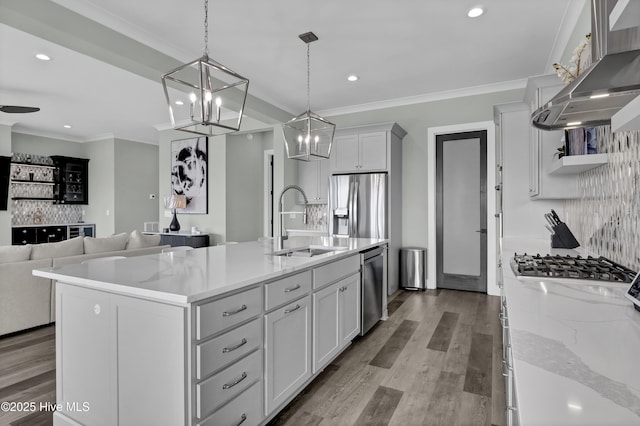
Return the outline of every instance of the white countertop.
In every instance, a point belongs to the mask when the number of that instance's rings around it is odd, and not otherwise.
[[[76,223],[52,223],[34,224],[12,225],[12,228],[18,228],[35,227],[58,226],[94,226],[95,224],[96,223],[88,222],[80,222]]]
[[[515,253],[585,254],[579,250],[549,250],[549,241],[512,239],[503,241],[502,262],[513,356],[518,412],[521,425],[640,425],[640,372],[636,369],[640,355],[640,312],[635,311],[632,303],[623,296],[630,285],[593,281],[521,277],[516,277],[511,269],[510,261]]]
[[[285,241],[284,249],[309,246],[338,247],[342,250],[311,257],[291,257],[270,255],[276,250],[275,240],[269,240],[200,248],[187,251],[178,251],[152,255],[138,256],[112,261],[70,265],[34,270],[34,275],[95,289],[182,305],[194,302],[288,274],[351,255],[387,242],[381,239],[312,237],[292,237]]]

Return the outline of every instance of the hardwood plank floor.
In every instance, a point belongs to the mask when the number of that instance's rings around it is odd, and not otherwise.
[[[317,378],[272,421],[270,425],[314,426],[381,425],[407,426],[430,425],[504,425],[505,400],[504,383],[501,373],[502,336],[498,317],[499,297],[453,290],[401,291],[389,297],[389,320],[380,323],[365,337],[356,339],[351,347],[330,364]],[[0,401],[55,402],[55,327],[49,326],[0,339]],[[0,413],[0,426],[52,426],[52,411]]]
[[[505,425],[505,404],[504,383],[501,373],[502,335],[498,319],[499,297],[453,290],[434,290],[423,292],[401,291],[388,298],[389,320],[380,323],[366,336],[358,339],[315,380],[304,391],[305,396],[296,399],[271,421],[269,426],[328,425],[392,425],[396,426],[443,425]]]

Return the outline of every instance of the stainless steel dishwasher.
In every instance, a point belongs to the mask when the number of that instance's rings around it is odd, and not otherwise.
[[[361,252],[361,281],[362,285],[361,298],[361,331],[360,335],[363,336],[382,318],[383,309],[382,304],[383,294],[384,250],[382,247],[377,247]]]

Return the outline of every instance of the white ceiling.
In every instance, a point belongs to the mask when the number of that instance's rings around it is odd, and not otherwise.
[[[464,92],[472,93],[505,88],[522,87],[527,76],[554,72],[550,64],[559,60],[585,0],[483,0],[487,12],[479,18],[471,19],[465,15],[476,0],[404,0],[400,1],[344,0],[307,1],[295,0],[211,0],[209,7],[209,48],[212,58],[250,79],[250,94],[296,116],[306,109],[306,47],[297,35],[312,30],[320,40],[311,44],[311,109],[327,117],[337,113],[406,103]],[[49,41],[44,29],[37,36],[21,31],[23,19],[0,18],[0,104],[38,106],[42,111],[32,114],[0,114],[1,123],[15,122],[14,131],[85,141],[109,136],[151,143],[157,143],[157,128],[168,124],[169,120],[159,76],[170,69],[157,69],[157,78],[152,79],[121,69],[111,64],[98,43],[91,52],[80,53]],[[201,57],[203,45],[203,1],[199,0],[53,0],[70,18],[76,13],[112,29],[182,62]],[[86,25],[76,28],[56,28],[56,21],[62,27],[66,21],[57,15],[52,21],[52,38],[63,31],[81,41],[98,26]],[[33,57],[38,51],[52,55],[53,61],[41,62]],[[345,78],[352,73],[359,75],[359,82],[349,83]],[[13,0],[0,0],[6,6]],[[145,62],[144,54],[137,61]]]

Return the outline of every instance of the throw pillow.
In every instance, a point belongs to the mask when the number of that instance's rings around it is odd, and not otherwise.
[[[0,263],[9,263],[16,262],[25,261],[29,260],[32,250],[32,245],[17,245],[15,246],[4,246],[0,247]]]
[[[127,250],[134,249],[153,247],[160,245],[161,235],[146,235],[142,233],[135,229],[131,234],[127,243],[126,248]]]
[[[55,258],[78,255],[82,255],[84,252],[84,247],[82,237],[77,237],[69,240],[51,243],[36,244],[32,246],[31,258],[32,260],[50,258]]]
[[[124,250],[126,246],[129,236],[127,233],[122,233],[111,236],[98,238],[90,237],[84,237],[84,253],[89,254]]]

